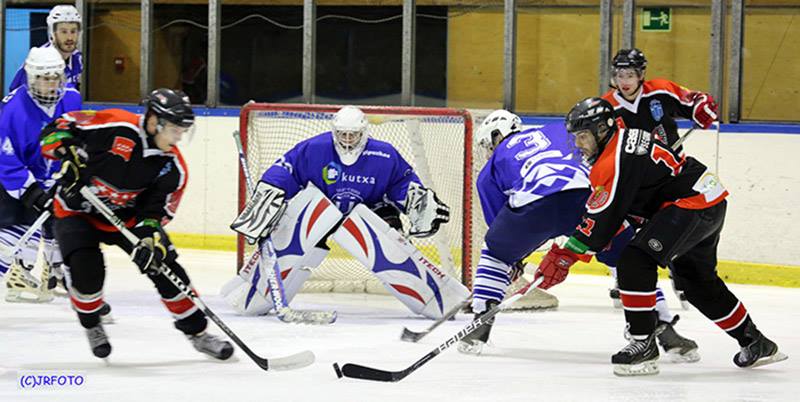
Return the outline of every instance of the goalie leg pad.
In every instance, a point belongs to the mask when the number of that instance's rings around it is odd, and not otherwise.
[[[407,306],[412,312],[436,319],[469,297],[469,290],[455,278],[445,273],[426,258],[411,243],[363,204],[358,204],[343,222],[341,226],[333,235],[333,239],[372,272],[383,283],[387,290]]]

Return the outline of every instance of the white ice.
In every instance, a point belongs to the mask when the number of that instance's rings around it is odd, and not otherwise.
[[[234,253],[184,250],[181,259],[205,301],[257,353],[271,358],[309,349],[316,354],[317,361],[307,368],[282,372],[263,372],[238,349],[231,362],[215,362],[196,352],[174,326],[151,284],[117,250],[107,250],[106,300],[112,305],[116,324],[105,326],[114,349],[107,363],[92,356],[85,335],[64,297],[45,305],[0,303],[0,401],[263,401],[519,401],[547,400],[604,401],[753,401],[800,400],[800,340],[798,319],[800,289],[736,285],[730,286],[747,307],[761,330],[790,357],[787,361],[754,369],[738,369],[731,360],[739,346],[695,310],[677,311],[682,319],[675,329],[698,342],[703,360],[694,364],[674,364],[661,359],[659,376],[623,378],[613,376],[609,357],[624,345],[622,311],[613,309],[606,293],[610,278],[574,275],[554,290],[562,305],[554,312],[500,314],[492,332],[492,345],[481,357],[462,355],[452,347],[397,384],[336,378],[331,364],[351,362],[388,370],[405,368],[454,334],[469,321],[468,315],[443,325],[416,345],[398,340],[403,326],[422,331],[430,322],[411,315],[399,302],[388,296],[321,294],[302,294],[294,301],[295,308],[338,309],[340,319],[331,326],[284,325],[273,317],[240,318],[217,296],[219,288],[233,273]],[[82,375],[85,381],[80,387],[23,389],[18,385],[22,375]],[[668,302],[677,307],[677,301],[668,290]],[[222,333],[210,322],[210,332]]]

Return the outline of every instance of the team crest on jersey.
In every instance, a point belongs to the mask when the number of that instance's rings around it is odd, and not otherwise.
[[[589,209],[597,209],[603,206],[609,199],[610,195],[608,191],[607,191],[603,185],[596,187],[594,191],[587,201],[587,205]]]
[[[342,170],[340,165],[335,162],[331,162],[322,169],[322,177],[324,182],[329,185],[335,183],[339,180]]]
[[[665,130],[662,125],[657,125],[652,132],[653,140],[657,141],[664,145],[668,144],[667,143],[667,138],[668,138]]]
[[[136,145],[134,141],[128,138],[118,136],[114,138],[113,144],[109,152],[113,154],[117,155],[121,157],[126,161],[130,161],[130,157],[133,150]]]
[[[664,114],[662,105],[659,100],[655,99],[651,101],[649,105],[651,113],[652,116],[655,121],[659,121],[663,118]]]

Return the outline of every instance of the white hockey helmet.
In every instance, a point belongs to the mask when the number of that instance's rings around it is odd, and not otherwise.
[[[348,166],[355,163],[366,145],[368,138],[368,122],[366,116],[359,108],[352,106],[345,106],[335,113],[332,123],[333,128],[332,132],[334,145],[335,149],[343,163]]]
[[[65,64],[59,52],[53,47],[34,47],[30,51],[25,61],[24,67],[27,78],[28,94],[42,106],[49,107],[56,104],[64,95],[66,82],[64,68],[65,70]]]
[[[491,156],[496,146],[505,138],[513,133],[518,132],[522,130],[522,122],[520,117],[506,110],[500,109],[492,112],[484,119],[478,129],[474,140],[478,146],[486,152],[487,156]]]
[[[55,45],[55,39],[54,34],[57,23],[77,23],[80,30],[82,26],[82,18],[76,7],[72,5],[57,5],[51,9],[46,19],[49,40],[51,44]]]

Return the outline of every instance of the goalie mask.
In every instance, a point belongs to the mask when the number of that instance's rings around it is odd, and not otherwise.
[[[496,146],[500,144],[505,138],[512,134],[522,130],[522,122],[519,116],[502,109],[491,113],[484,119],[475,136],[475,140],[478,145],[485,152],[486,160],[491,156]]]
[[[32,48],[29,53],[26,59],[24,68],[27,76],[27,89],[30,96],[38,103],[44,107],[50,108],[57,104],[60,99],[64,96],[66,80],[64,71],[65,64],[59,52],[54,47],[46,47],[44,48]]]
[[[368,122],[366,116],[361,110],[353,106],[345,106],[336,113],[333,119],[333,128],[332,133],[333,137],[334,147],[343,164],[349,166],[355,163],[364,149],[368,140],[368,132],[367,134]]]

